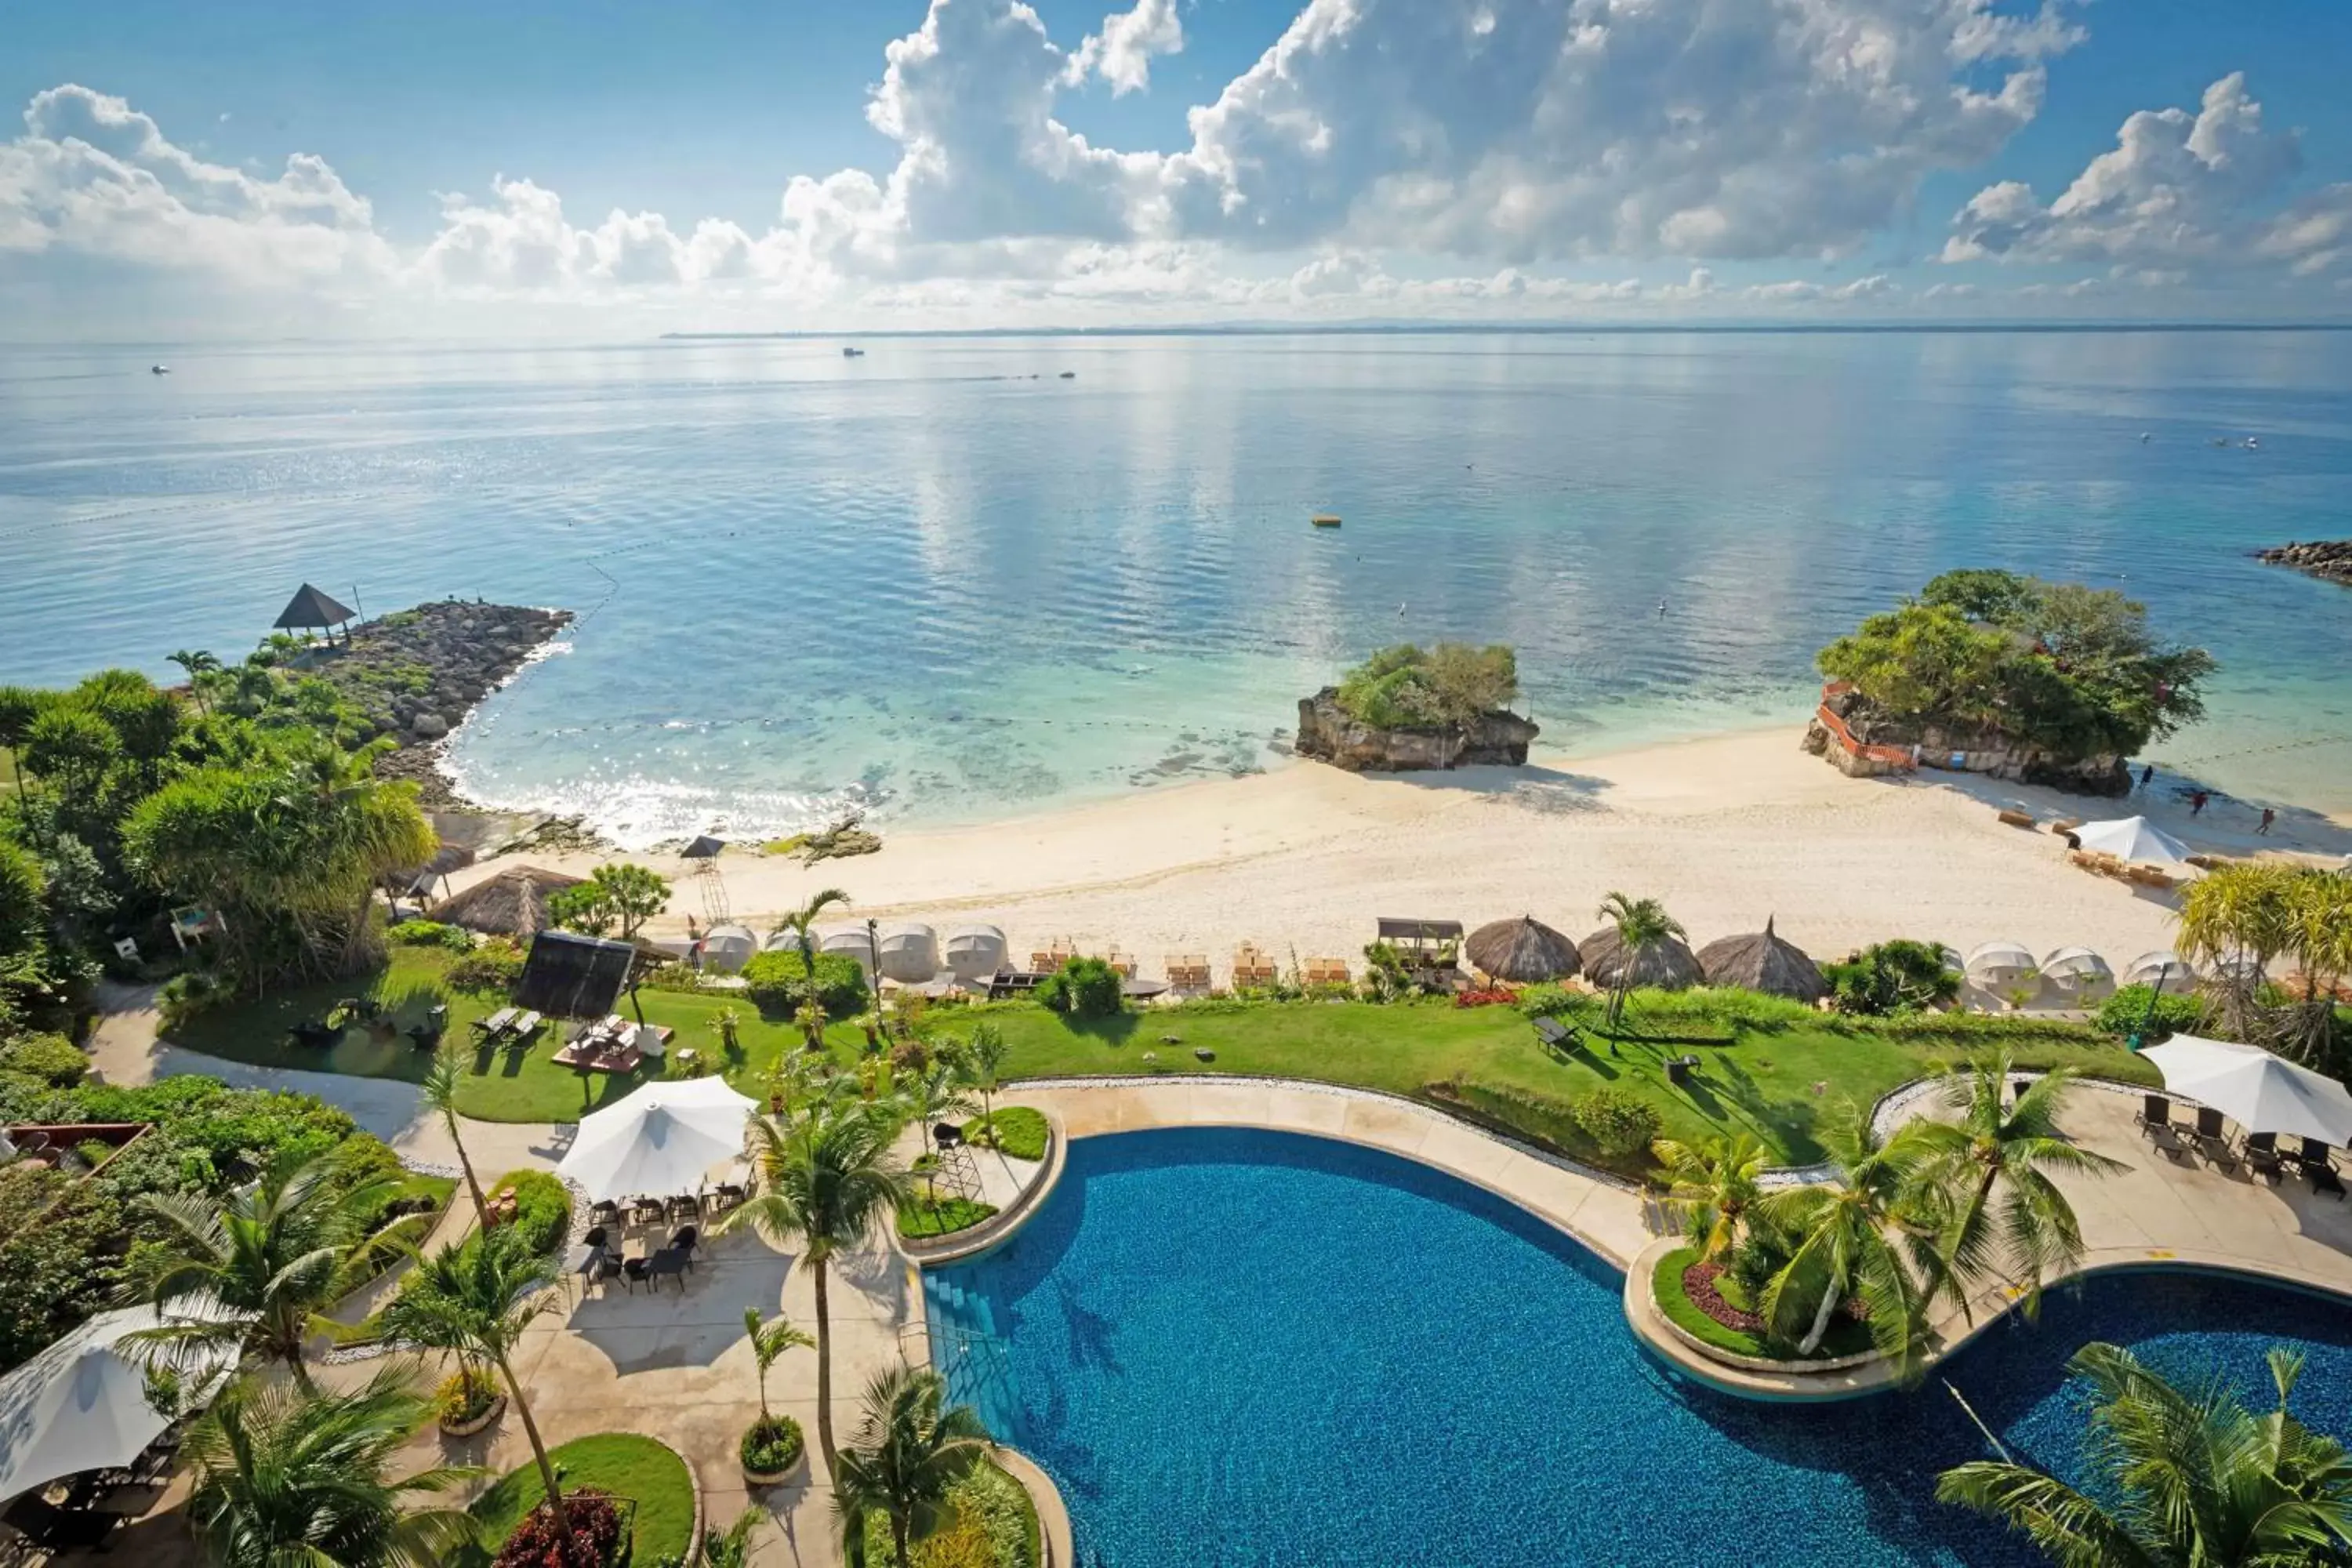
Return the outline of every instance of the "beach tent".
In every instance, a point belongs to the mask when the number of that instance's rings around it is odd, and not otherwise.
[[[199,1401],[209,1394],[236,1361],[231,1345],[203,1348],[123,1342],[128,1336],[169,1323],[217,1315],[195,1310],[192,1304],[164,1309],[144,1305],[100,1313],[80,1323],[0,1380],[0,1502],[82,1471],[130,1466],[169,1424],[147,1399],[149,1365],[169,1366]]]
[[[1969,983],[1981,988],[1998,988],[2016,984],[2037,973],[2035,960],[2031,951],[2013,942],[1990,942],[1978,947],[1966,959],[1962,973]]]
[[[524,866],[507,868],[438,902],[430,911],[433,920],[488,934],[526,938],[553,924],[547,907],[551,895],[581,883],[583,879]]]
[[[2083,850],[2110,855],[2126,863],[2179,865],[2187,863],[2189,852],[2184,845],[2155,826],[2145,816],[2136,816],[2126,818],[2085,824],[2070,831]]]
[[[639,951],[632,944],[551,929],[536,934],[510,998],[515,1006],[561,1018],[602,1018],[615,1010]]]
[[[756,1103],[729,1087],[721,1077],[713,1077],[648,1083],[612,1107],[583,1117],[571,1148],[558,1167],[558,1174],[580,1186],[593,1203],[631,1195],[667,1196],[695,1193],[713,1166],[740,1158],[743,1151],[744,1132]]]
[[[1633,963],[1630,984],[1676,991],[1702,984],[1706,976],[1693,950],[1677,939],[1668,938],[1647,946]],[[1614,927],[1603,927],[1579,943],[1586,977],[1600,986],[1614,987],[1630,957]]]
[[[1003,929],[990,924],[970,924],[950,929],[942,943],[944,966],[966,982],[991,979],[1005,966],[1010,950]]]
[[[2175,992],[2184,992],[2196,984],[2197,976],[2193,968],[2171,951],[2158,951],[2143,954],[2130,963],[2122,973],[2120,984],[2124,985],[2147,984]]]
[[[1738,987],[1813,1003],[1829,993],[1814,960],[1775,933],[1770,916],[1763,931],[1719,939],[1698,951],[1696,956],[1709,985]]]
[[[2076,946],[2056,950],[2044,959],[2040,967],[2042,977],[2071,1000],[2088,1001],[2114,991],[2115,979],[2112,968],[2102,956],[2086,948]]]
[[[2288,1062],[2257,1047],[2176,1034],[2168,1043],[2143,1050],[2142,1056],[2158,1066],[2169,1091],[2221,1111],[2249,1131],[2315,1138],[2337,1146],[2352,1142],[2352,1091],[2332,1079]]]
[[[730,973],[739,972],[760,949],[760,940],[750,928],[737,924],[724,924],[711,927],[702,937],[702,966],[707,973]]]
[[[1575,976],[1581,968],[1581,957],[1575,943],[1559,931],[1526,916],[1489,922],[1469,934],[1463,951],[1475,968],[1496,980],[1517,984],[1538,983]]]
[[[863,925],[839,928],[820,934],[817,946],[821,952],[846,956],[857,963],[862,972],[870,972],[873,965],[875,942]]]
[[[930,981],[940,970],[939,945],[932,927],[918,922],[905,922],[882,929],[878,936],[879,963],[884,977],[903,984],[918,984]]]

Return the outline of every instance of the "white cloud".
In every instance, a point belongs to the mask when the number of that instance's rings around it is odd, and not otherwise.
[[[2340,260],[2352,224],[2352,185],[2331,186],[2278,211],[2272,204],[2301,165],[2297,134],[2265,130],[2262,105],[2250,95],[2243,73],[2232,73],[2210,85],[2196,113],[2176,107],[2135,112],[2123,122],[2115,148],[2095,157],[2059,195],[2044,206],[2025,184],[2011,181],[1985,187],[1957,214],[1942,258],[1953,262],[1994,258],[2036,262],[2105,260],[2133,280],[2162,286],[2188,280],[2189,266],[2224,269],[2250,259],[2280,265],[2299,277],[2327,269]]]
[[[1065,79],[1076,86],[1093,74],[1111,83],[1115,97],[1143,89],[1149,86],[1150,61],[1155,57],[1181,52],[1185,41],[1174,0],[1137,0],[1131,10],[1107,16],[1099,31],[1085,39],[1070,58]]]

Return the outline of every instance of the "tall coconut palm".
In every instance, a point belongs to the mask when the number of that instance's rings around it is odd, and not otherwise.
[[[1622,946],[1621,966],[1612,991],[1607,1012],[1607,1026],[1613,1032],[1618,1028],[1634,973],[1648,949],[1665,940],[1687,940],[1686,930],[1668,914],[1660,901],[1651,898],[1633,899],[1613,890],[1605,897],[1598,912],[1601,919],[1612,924]]]
[[[1924,1263],[1932,1271],[1933,1253],[1901,1231],[1919,1154],[1907,1129],[1882,1143],[1864,1113],[1850,1106],[1822,1138],[1839,1166],[1835,1183],[1799,1184],[1768,1193],[1755,1203],[1753,1214],[1790,1243],[1789,1260],[1769,1279],[1758,1305],[1775,1335],[1796,1342],[1801,1355],[1818,1350],[1838,1307],[1851,1298],[1862,1300],[1876,1346],[1907,1370],[1927,1295],[1913,1270]]]
[[[841,1455],[835,1480],[835,1509],[841,1528],[845,1559],[855,1568],[863,1568],[866,1556],[867,1521],[878,1515],[887,1522],[896,1568],[910,1568],[912,1543],[936,1531],[946,1520],[949,1492],[982,1458],[988,1436],[977,1416],[967,1405],[947,1406],[945,1382],[935,1370],[901,1365],[878,1373],[866,1389],[863,1415],[852,1447]]]
[[[2341,1442],[2307,1430],[2289,1413],[2289,1401],[2303,1365],[2300,1355],[2276,1348],[2267,1357],[2278,1400],[2275,1411],[2257,1415],[2216,1380],[2194,1390],[2175,1387],[2119,1347],[2095,1342],[2074,1354],[2069,1368],[2096,1388],[2090,1444],[2099,1499],[2009,1458],[1969,1463],[1944,1472],[1937,1484],[1938,1500],[1977,1510],[2022,1532],[2063,1568],[2289,1568],[2352,1561],[2352,1465]]]
[[[183,1452],[196,1472],[188,1512],[208,1561],[219,1568],[435,1568],[476,1538],[477,1523],[460,1508],[414,1506],[415,1500],[446,1491],[479,1473],[467,1468],[436,1466],[398,1480],[386,1479],[387,1466],[429,1417],[429,1404],[414,1390],[407,1368],[387,1366],[355,1392],[314,1394],[288,1385],[246,1381],[231,1386],[189,1429]]]
[[[286,1366],[301,1387],[310,1386],[301,1351],[314,1320],[352,1284],[353,1258],[369,1239],[368,1221],[382,1211],[395,1184],[387,1179],[338,1186],[331,1163],[322,1158],[268,1168],[250,1188],[217,1202],[184,1194],[142,1194],[140,1206],[162,1221],[167,1234],[134,1276],[131,1295],[158,1306],[164,1322],[131,1337],[163,1351],[227,1343]]]
[[[982,1097],[983,1120],[992,1119],[992,1095],[998,1086],[999,1076],[1009,1052],[1009,1044],[994,1024],[984,1020],[974,1026],[969,1037],[959,1047],[958,1054],[971,1083]]]
[[[1957,1121],[1920,1120],[1906,1131],[1918,1157],[1913,1210],[1933,1225],[1944,1266],[1938,1281],[1966,1309],[1965,1288],[2000,1270],[2022,1291],[2028,1317],[2037,1312],[2042,1282],[2079,1263],[2084,1247],[2076,1215],[2053,1177],[2054,1172],[2104,1177],[2128,1167],[2069,1142],[2058,1130],[2057,1116],[2073,1073],[2053,1068],[2019,1094],[2013,1106],[2003,1106],[2013,1064],[2003,1050],[1948,1076],[1943,1097]]]
[[[486,1227],[488,1224],[487,1201],[462,1139],[462,1120],[457,1102],[465,1071],[455,1048],[446,1044],[437,1050],[420,1088],[423,1106],[441,1118],[452,1142],[479,1224]]]
[[[220,660],[209,651],[180,649],[168,656],[169,661],[183,668],[189,677],[191,691],[203,713],[209,717],[209,708],[205,696],[205,677],[222,668]]]
[[[796,1132],[788,1132],[764,1118],[754,1121],[756,1194],[714,1224],[715,1232],[751,1225],[777,1246],[800,1245],[803,1267],[814,1279],[817,1363],[817,1436],[829,1475],[837,1475],[832,1422],[832,1353],[828,1291],[833,1259],[867,1242],[877,1223],[911,1198],[909,1177],[889,1152],[901,1125],[896,1115],[876,1103],[820,1100],[807,1105]]]
[[[770,934],[792,933],[804,965],[803,985],[804,1005],[815,1001],[817,990],[814,963],[815,952],[813,925],[824,910],[835,906],[847,906],[851,900],[845,889],[829,888],[818,891],[798,908],[780,917]]]
[[[1652,1148],[1671,1184],[1665,1201],[1685,1216],[1690,1232],[1702,1237],[1700,1260],[1713,1262],[1729,1251],[1738,1240],[1748,1214],[1762,1192],[1757,1181],[1769,1161],[1766,1150],[1754,1136],[1741,1131],[1729,1137],[1716,1136],[1696,1145],[1662,1138]]]
[[[519,1231],[504,1229],[478,1232],[467,1241],[422,1258],[397,1297],[383,1310],[380,1321],[386,1338],[453,1352],[495,1367],[524,1428],[550,1505],[561,1516],[562,1502],[558,1476],[533,1416],[522,1382],[513,1372],[510,1356],[533,1321],[555,1306],[551,1288],[556,1279],[551,1259],[531,1251]]]

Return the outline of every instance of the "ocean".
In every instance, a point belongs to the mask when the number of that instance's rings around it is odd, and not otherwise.
[[[2352,334],[2257,331],[1727,332],[882,338],[846,359],[836,341],[672,341],[558,347],[311,344],[10,350],[0,357],[0,681],[61,683],[113,664],[171,679],[175,647],[241,655],[305,579],[373,613],[443,595],[572,607],[571,635],[479,710],[451,748],[465,789],[489,804],[583,814],[626,845],[714,827],[747,837],[795,830],[857,805],[886,823],[982,821],[1277,762],[1299,699],[1378,645],[1450,638],[1513,643],[1542,746],[1587,752],[1688,734],[1804,721],[1819,645],[1949,566],[1991,564],[2127,589],[2168,635],[2208,646],[2221,662],[2208,721],[2155,747],[2157,759],[2245,797],[2352,811],[2352,593],[2251,559],[2265,544],[2352,533]]]

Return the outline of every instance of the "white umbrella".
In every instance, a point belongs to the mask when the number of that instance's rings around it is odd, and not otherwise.
[[[149,1363],[174,1366],[185,1389],[202,1398],[236,1359],[235,1346],[226,1344],[178,1352],[167,1345],[120,1345],[129,1334],[208,1313],[173,1310],[167,1317],[152,1305],[98,1313],[0,1379],[0,1501],[76,1473],[130,1465],[169,1425],[147,1398]]]
[[[2114,978],[2112,969],[2099,954],[2086,948],[2077,946],[2057,950],[2045,958],[2040,966],[2042,975],[2065,989],[2078,992],[2112,984]]]
[[[2194,969],[2171,951],[2159,951],[2145,953],[2132,961],[2124,972],[2122,984],[2160,985],[2168,990],[2183,990],[2194,984],[2197,977]]]
[[[671,1195],[693,1192],[712,1166],[741,1154],[745,1127],[756,1103],[715,1077],[647,1084],[615,1105],[583,1118],[572,1147],[557,1169],[561,1175],[577,1184],[594,1203],[627,1195]]]
[[[2165,1044],[2147,1049],[2141,1054],[2158,1065],[2168,1090],[2221,1111],[2249,1131],[2315,1138],[2338,1145],[2352,1142],[2352,1094],[2343,1084],[2288,1062],[2257,1047],[2177,1035]]]
[[[2150,823],[2145,816],[2137,816],[2126,818],[2086,824],[2071,831],[2083,850],[2109,854],[2125,862],[2177,865],[2186,863],[2189,853],[2185,846]]]
[[[1964,968],[1966,978],[1980,985],[2006,983],[2035,972],[2035,961],[2031,952],[2020,944],[2007,942],[1991,942],[1979,946],[1968,956]]]

